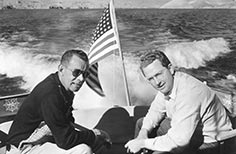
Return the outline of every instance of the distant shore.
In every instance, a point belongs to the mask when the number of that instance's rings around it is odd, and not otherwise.
[[[0,0],[0,9],[79,9],[98,8],[103,8],[108,4],[109,0],[102,0],[98,1],[94,0]]]
[[[68,7],[65,8],[61,6],[50,6],[47,8],[25,8],[27,7],[21,8],[15,7],[12,5],[7,5],[0,8],[0,9],[4,10],[19,9],[79,9],[83,10],[92,9],[87,7],[82,7],[80,6],[76,8],[72,8]]]
[[[100,9],[106,7],[110,0],[98,0],[100,1],[94,0],[0,0],[0,10],[3,9],[58,9]],[[194,3],[191,3],[187,0],[167,0],[164,2],[159,2],[162,0],[147,0],[149,1],[141,0],[130,1],[124,0],[114,0],[114,2],[115,8],[132,9],[149,9],[153,8],[158,9],[236,9],[236,1],[234,2],[227,2],[220,4],[213,2],[209,3],[211,2],[206,3],[205,1],[199,0],[195,0]]]

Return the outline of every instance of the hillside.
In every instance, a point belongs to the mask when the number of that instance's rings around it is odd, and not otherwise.
[[[114,0],[116,9],[117,8],[190,8],[188,9],[195,8],[236,8],[236,0]],[[51,7],[52,8],[70,8],[74,9],[83,8],[104,8],[108,4],[110,0],[0,0],[0,9],[4,7],[5,8],[10,7],[18,9],[47,9]]]
[[[190,9],[193,8],[236,8],[236,1],[234,0],[171,0],[170,2],[166,3],[159,8],[190,8]]]
[[[108,4],[110,0],[0,0],[0,8],[8,6],[11,6],[18,9],[47,9],[51,6],[65,8],[104,8]],[[158,8],[164,4],[170,1],[170,0],[122,0],[114,0],[115,6],[117,8]]]

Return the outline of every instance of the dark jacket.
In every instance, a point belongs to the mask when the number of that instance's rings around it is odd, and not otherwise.
[[[43,120],[47,124],[51,131],[53,135],[56,144],[61,148],[65,149],[69,149],[79,144],[84,143],[90,146],[94,143],[95,137],[94,133],[90,130],[78,131],[71,125],[71,122],[74,122],[74,118],[72,116],[72,105],[74,94],[65,90],[59,80],[58,73],[55,73],[50,75],[36,86],[31,93],[25,100],[18,112],[14,120],[9,132],[8,138],[8,142],[18,147],[19,143],[23,140],[27,139],[39,125]]]

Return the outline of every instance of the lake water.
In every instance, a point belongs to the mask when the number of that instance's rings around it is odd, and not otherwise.
[[[192,74],[212,87],[226,91],[236,93],[236,9],[205,10],[191,9],[178,10],[172,9],[117,9],[116,13],[121,46],[124,56],[125,65],[132,104],[149,104],[155,91],[143,80],[138,71],[139,58],[147,49],[156,48],[163,50],[168,56],[172,62],[177,67],[183,67],[188,72]],[[33,87],[50,73],[55,72],[61,55],[65,50],[73,48],[81,48],[87,51],[89,50],[92,34],[102,14],[103,10],[99,9],[95,10],[0,10],[0,96],[23,93],[30,91]],[[98,106],[112,104],[125,105],[125,94],[124,90],[120,59],[117,52],[99,63],[99,75],[106,97],[102,98],[98,96],[85,85],[82,89],[76,96],[75,102],[80,102],[81,106]]]

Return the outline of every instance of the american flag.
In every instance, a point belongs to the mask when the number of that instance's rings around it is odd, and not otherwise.
[[[112,51],[115,51],[119,49],[117,33],[116,34],[117,29],[115,20],[115,15],[114,11],[113,0],[111,0],[111,1],[107,8],[105,8],[102,16],[93,34],[92,40],[92,44],[89,51],[88,55],[91,67],[89,68],[90,75],[86,80],[87,85],[100,95],[104,97],[104,94],[98,78],[98,66],[97,62],[108,56],[114,52]]]
[[[101,96],[105,96],[105,95],[99,81],[98,74],[98,64],[96,63],[92,65],[91,65],[88,71],[89,71],[89,75],[87,79],[86,77],[86,82],[88,86],[98,94]]]
[[[102,16],[94,32],[92,40],[92,45],[90,48],[90,50],[88,56],[90,60],[90,63],[93,64],[104,58],[113,53],[113,51],[118,50],[119,48],[115,31],[116,25],[112,24],[114,23],[115,18],[114,14],[111,13],[114,12],[113,2],[111,1],[107,8],[105,8]]]

